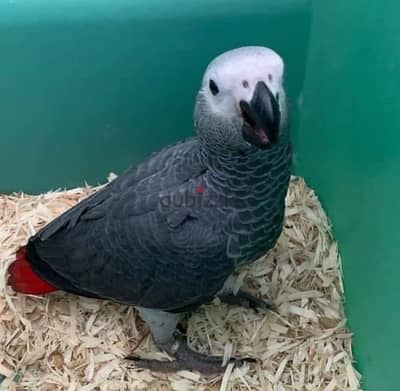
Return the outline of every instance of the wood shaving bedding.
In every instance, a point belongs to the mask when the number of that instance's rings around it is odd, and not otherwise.
[[[293,177],[289,189],[284,230],[277,245],[270,253],[253,264],[240,270],[236,276],[235,288],[243,287],[277,305],[277,312],[263,313],[223,304],[216,298],[212,304],[200,307],[189,320],[188,333],[192,347],[204,353],[224,356],[227,361],[230,356],[249,356],[257,359],[256,363],[234,368],[230,363],[223,374],[211,376],[203,376],[196,372],[182,371],[175,374],[163,374],[135,369],[124,358],[138,345],[135,353],[146,357],[163,358],[167,356],[155,348],[147,329],[133,308],[104,301],[83,298],[59,292],[43,297],[16,295],[6,283],[7,267],[14,259],[16,249],[42,226],[98,188],[89,186],[63,191],[56,191],[36,196],[22,194],[0,195],[0,390],[82,390],[157,390],[189,391],[193,390],[250,391],[256,390],[277,391],[360,391],[360,376],[354,368],[351,350],[351,334],[347,329],[343,309],[343,288],[337,244],[332,237],[327,217],[313,191],[309,189],[301,178]]]

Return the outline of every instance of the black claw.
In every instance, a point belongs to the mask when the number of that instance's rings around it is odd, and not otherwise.
[[[259,310],[268,311],[272,310],[276,310],[276,307],[272,304],[258,298],[240,289],[236,295],[232,294],[224,294],[219,296],[222,302],[233,305],[237,305],[259,312]]]
[[[239,366],[245,363],[256,363],[257,361],[257,359],[250,357],[246,357],[242,358],[231,358],[229,362],[234,363]]]
[[[140,356],[133,354],[127,356],[123,359],[131,361],[138,362],[142,360]]]

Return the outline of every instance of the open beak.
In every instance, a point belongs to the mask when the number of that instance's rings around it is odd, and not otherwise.
[[[244,139],[254,145],[260,148],[267,148],[268,146],[277,142],[279,134],[280,122],[280,114],[279,103],[268,87],[264,82],[259,81],[256,86],[253,96],[250,102],[242,100],[239,103],[243,119],[243,124],[242,131]]]

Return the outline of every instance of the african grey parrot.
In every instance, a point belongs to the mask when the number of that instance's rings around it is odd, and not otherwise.
[[[18,292],[40,294],[61,290],[88,297],[99,298],[136,306],[142,318],[148,325],[157,346],[175,357],[173,363],[135,358],[138,366],[163,371],[187,368],[211,373],[221,367],[221,358],[211,357],[192,351],[175,331],[180,314],[192,310],[219,294],[224,301],[248,306],[263,305],[261,301],[240,290],[235,297],[226,283],[233,272],[241,265],[254,261],[273,247],[281,233],[284,216],[284,205],[290,177],[291,151],[287,122],[287,108],[283,80],[284,65],[280,55],[265,47],[243,47],[223,53],[211,62],[205,72],[195,105],[194,120],[196,136],[163,149],[128,171],[51,222],[30,239],[27,245],[18,251],[16,260],[9,269],[11,286]]]

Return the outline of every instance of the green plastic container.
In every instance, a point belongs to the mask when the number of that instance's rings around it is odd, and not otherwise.
[[[344,266],[347,317],[355,334],[354,343],[357,365],[363,375],[364,388],[368,391],[400,391],[396,374],[400,345],[397,333],[400,323],[399,253],[400,233],[396,223],[399,215],[400,121],[400,4],[397,0],[375,1],[239,0],[56,0],[0,0],[0,191],[42,192],[48,189],[103,181],[110,170],[118,172],[162,146],[191,134],[193,103],[205,66],[215,56],[223,51],[242,45],[267,45],[278,51],[285,58],[292,115],[292,128],[296,151],[296,169],[316,190],[333,222],[336,236],[339,240]]]

